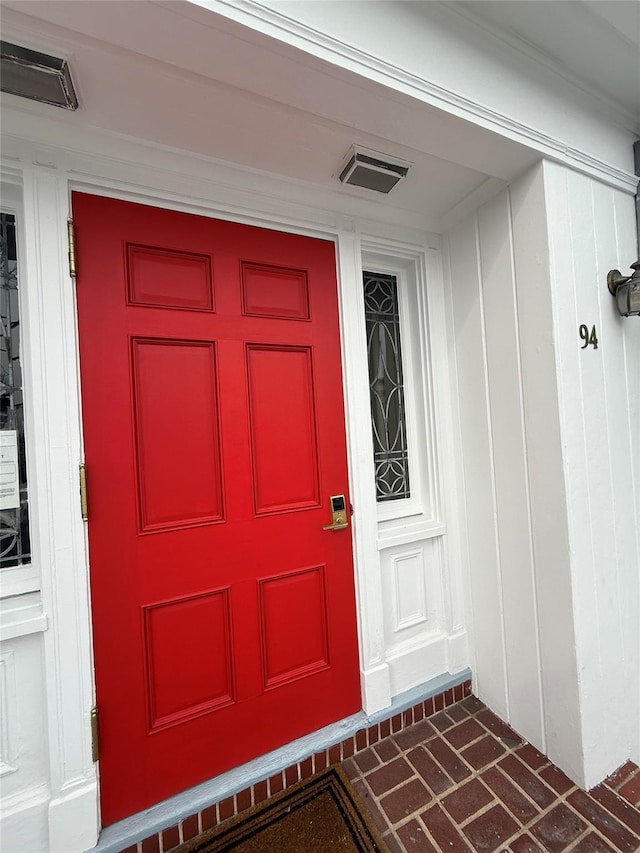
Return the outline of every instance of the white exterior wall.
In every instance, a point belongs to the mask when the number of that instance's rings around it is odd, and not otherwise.
[[[640,572],[638,479],[640,424],[640,320],[620,317],[605,284],[608,269],[627,267],[637,256],[633,198],[555,164],[546,164],[544,171],[550,251],[550,269],[553,294],[561,426],[568,511],[568,524],[582,715],[585,786],[590,787],[632,755],[638,760],[640,645]],[[598,330],[598,349],[581,349],[576,329],[583,323]]]
[[[560,166],[544,162],[452,229],[448,236],[451,295],[455,332],[468,535],[473,644],[477,694],[580,784],[590,788],[638,750],[638,675],[640,670],[637,465],[630,445],[639,434],[640,331],[635,320],[620,319],[606,287],[606,272],[634,255],[633,198]],[[596,325],[600,348],[580,350],[579,324]]]

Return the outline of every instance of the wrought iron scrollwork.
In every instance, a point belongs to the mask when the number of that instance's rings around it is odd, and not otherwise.
[[[399,311],[396,276],[370,272],[364,272],[365,317],[367,338],[376,489],[378,502],[410,498],[409,466],[406,427]]]

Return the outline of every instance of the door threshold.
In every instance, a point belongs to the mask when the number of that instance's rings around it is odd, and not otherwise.
[[[393,733],[405,726],[403,713],[428,700],[442,698],[443,707],[462,697],[461,687],[470,685],[471,671],[467,669],[454,675],[446,673],[395,697],[389,707],[370,716],[361,711],[213,778],[103,829],[96,845],[90,853],[120,853],[166,828],[176,826],[183,820],[197,815],[214,804],[246,791],[252,786],[276,775],[284,773],[304,761],[310,761],[310,757],[336,749],[338,762],[347,756],[342,754],[341,746],[362,736],[366,742],[367,729],[387,721]],[[351,754],[363,746],[351,746]],[[460,697],[456,696],[455,689],[459,687]],[[449,694],[452,701],[446,701]],[[292,784],[285,778],[286,784]]]

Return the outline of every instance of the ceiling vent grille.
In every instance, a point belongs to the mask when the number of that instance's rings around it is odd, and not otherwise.
[[[364,188],[381,193],[389,193],[408,172],[412,164],[408,162],[381,153],[356,146],[352,146],[343,164],[338,177],[341,182],[350,185]]]
[[[0,88],[4,92],[72,110],[77,109],[78,103],[66,60],[3,41],[0,44]]]

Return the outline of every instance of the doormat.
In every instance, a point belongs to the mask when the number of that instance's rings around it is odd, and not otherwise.
[[[174,853],[270,853],[327,853],[389,853],[388,849],[360,803],[354,790],[341,769],[335,766],[293,786],[179,847]]]

